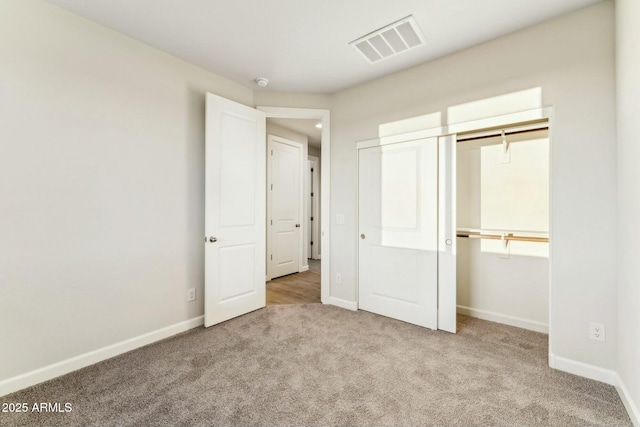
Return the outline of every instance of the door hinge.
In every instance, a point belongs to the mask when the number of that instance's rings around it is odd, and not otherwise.
[[[273,190],[273,185],[272,183],[270,187],[271,191]]]
[[[313,245],[314,244],[312,240],[310,243],[310,245]]]
[[[315,196],[314,195],[313,191],[312,193],[311,191],[311,197]]]
[[[311,168],[311,172],[315,171],[313,170],[315,169]]]
[[[274,152],[275,151],[271,150],[271,156],[273,156]]]
[[[270,220],[270,225],[273,225],[273,220]]]
[[[314,219],[315,218],[311,217],[310,220],[313,221]]]
[[[273,260],[273,255],[272,256],[271,254],[270,259]]]

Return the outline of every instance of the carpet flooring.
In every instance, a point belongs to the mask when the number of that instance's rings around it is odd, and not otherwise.
[[[198,328],[2,398],[0,402],[49,402],[70,403],[73,411],[64,413],[0,413],[0,426],[148,426],[153,425],[196,426],[501,426],[631,426],[630,421],[614,388],[605,384],[553,370],[547,366],[547,335],[466,317],[460,317],[458,335],[432,331],[362,311],[354,312],[319,304],[273,305],[210,328]]]

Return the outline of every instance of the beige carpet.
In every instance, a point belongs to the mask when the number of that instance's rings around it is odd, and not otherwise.
[[[271,306],[208,329],[199,328],[3,398],[0,402],[56,402],[72,404],[73,412],[46,414],[0,414],[0,425],[145,426],[149,425],[208,426],[238,425],[405,426],[433,425],[486,426],[631,426],[630,421],[613,387],[547,368],[547,335],[464,317],[457,335],[432,331],[364,312],[353,312],[321,304]]]

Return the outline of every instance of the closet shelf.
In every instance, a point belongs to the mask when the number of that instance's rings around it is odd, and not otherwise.
[[[537,242],[544,243],[548,243],[549,241],[548,233],[515,231],[499,230],[466,229],[457,229],[457,237],[480,239],[502,240],[506,242],[511,241]]]

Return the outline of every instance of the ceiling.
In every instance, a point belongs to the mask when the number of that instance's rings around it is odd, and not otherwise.
[[[258,90],[322,93],[329,94],[469,47],[585,6],[596,3],[601,0],[285,0],[93,0],[47,0],[67,9],[245,86]],[[426,37],[425,45],[372,64],[368,62],[348,43],[381,27],[412,14]],[[259,88],[253,81],[258,77],[267,77],[271,84],[265,89]]]

